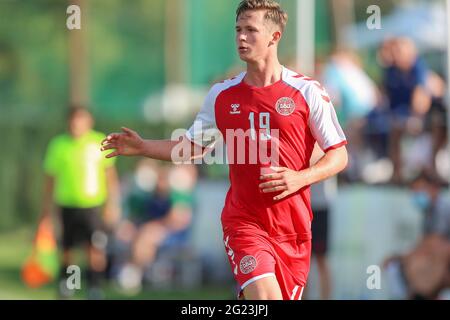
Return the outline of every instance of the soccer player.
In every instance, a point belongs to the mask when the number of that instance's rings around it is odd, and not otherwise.
[[[103,141],[102,150],[113,150],[107,157],[139,155],[173,162],[172,154],[178,155],[184,160],[192,160],[205,156],[214,141],[211,130],[218,130],[226,138],[231,185],[227,195],[221,218],[224,236],[224,242],[234,276],[241,288],[240,295],[249,300],[266,299],[300,299],[308,276],[311,250],[311,226],[312,216],[309,185],[337,174],[347,166],[346,139],[339,124],[331,102],[323,87],[316,81],[287,69],[278,60],[277,49],[287,23],[287,15],[274,0],[243,0],[238,7],[236,17],[236,43],[239,56],[247,65],[247,71],[231,79],[214,85],[207,96],[194,124],[180,141],[143,140],[136,132],[122,127],[123,132],[111,134]],[[254,141],[262,145],[276,144],[276,156],[268,163],[258,158],[256,162],[250,163],[256,149],[251,147]],[[316,141],[326,154],[311,168],[309,162]],[[244,139],[235,139],[239,132],[249,132]],[[245,161],[239,161],[239,153],[243,147]],[[230,131],[237,133],[233,138],[228,138]],[[239,143],[235,146],[235,140],[247,143],[243,146]]]

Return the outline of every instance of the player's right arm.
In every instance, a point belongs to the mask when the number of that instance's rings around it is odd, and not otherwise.
[[[120,156],[143,156],[154,159],[179,163],[189,163],[196,159],[203,158],[209,151],[213,149],[215,142],[221,137],[215,121],[215,101],[220,92],[235,82],[226,81],[215,85],[208,92],[202,107],[190,129],[178,140],[146,140],[142,138],[134,131],[127,128],[123,127],[121,133],[114,133],[109,135],[102,143],[101,151],[114,150],[105,157],[109,158]],[[241,80],[237,79],[235,83]]]
[[[206,97],[202,107],[190,129],[178,140],[146,140],[140,137],[138,133],[123,126],[121,133],[117,133],[109,134],[102,144],[101,151],[114,150],[105,157],[110,158],[118,156],[143,156],[158,160],[169,161],[177,163],[189,163],[196,159],[202,158],[213,148],[219,133],[216,125],[214,109],[217,96],[229,84],[221,83],[212,87]]]
[[[41,219],[51,218],[51,215],[54,203],[53,198],[54,182],[54,178],[46,173],[44,180],[44,185],[42,202],[41,215]]]
[[[190,162],[195,159],[204,157],[208,150],[192,142],[185,136],[181,137],[179,141],[167,140],[148,140],[141,138],[139,134],[132,130],[124,127],[121,133],[113,133],[108,135],[106,139],[103,140],[101,151],[114,150],[105,157],[110,158],[120,156],[142,156],[159,160],[175,162]],[[179,151],[176,155],[176,159],[172,156],[175,146]]]

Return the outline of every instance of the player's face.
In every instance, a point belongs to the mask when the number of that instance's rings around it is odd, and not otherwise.
[[[259,10],[255,11],[247,11],[242,13],[239,17],[236,24],[236,42],[238,53],[241,59],[246,62],[253,62],[267,58],[269,54],[271,45],[274,39],[273,34],[274,29],[272,24],[264,19],[265,11],[263,10]]]
[[[70,133],[73,137],[77,138],[83,135],[92,129],[93,124],[93,120],[91,116],[88,112],[82,111],[81,111],[72,115],[69,121],[69,129]]]

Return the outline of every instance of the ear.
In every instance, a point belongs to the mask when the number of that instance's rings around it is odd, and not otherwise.
[[[272,34],[272,38],[270,42],[269,43],[270,46],[277,44],[280,40],[282,35],[280,31],[276,31]]]

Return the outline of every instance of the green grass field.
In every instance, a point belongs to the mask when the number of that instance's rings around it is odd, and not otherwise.
[[[50,284],[38,289],[29,289],[22,281],[20,275],[20,268],[31,251],[32,233],[30,229],[23,228],[13,231],[0,234],[0,300],[6,300],[17,299],[32,300],[36,299],[43,300],[49,300],[56,299],[56,293],[55,284]],[[123,294],[112,285],[107,285],[105,289],[105,295],[106,299],[123,299],[162,300],[183,300],[187,299],[200,300],[218,300],[233,299],[233,293],[230,287],[210,287],[187,291],[168,291],[152,290],[144,291],[137,295],[133,296],[128,296]],[[86,293],[80,290],[75,297],[75,299],[84,299]]]

